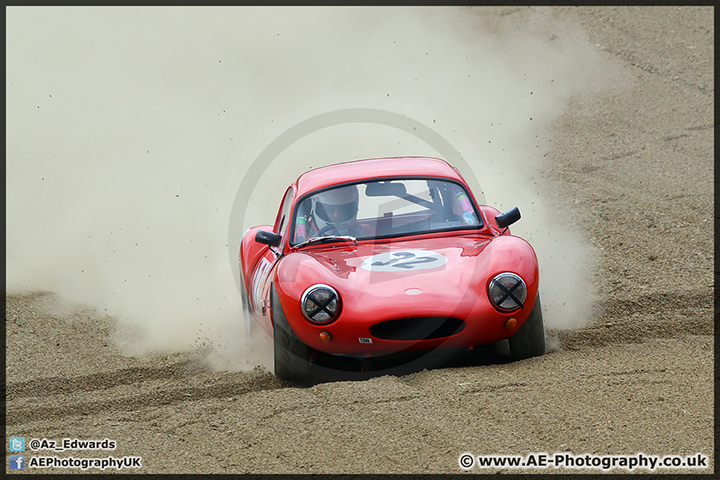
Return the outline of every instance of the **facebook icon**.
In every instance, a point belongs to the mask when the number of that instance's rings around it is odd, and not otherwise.
[[[23,455],[11,455],[10,458],[10,469],[13,470],[24,470],[25,462],[25,456]]]

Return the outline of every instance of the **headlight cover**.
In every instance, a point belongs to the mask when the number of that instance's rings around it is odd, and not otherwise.
[[[333,321],[336,317],[340,310],[341,303],[339,295],[332,287],[322,284],[318,284],[310,287],[304,292],[301,298],[301,310],[306,319],[315,324],[325,324]]]
[[[488,295],[492,303],[498,310],[506,312],[513,311],[522,308],[527,296],[527,288],[525,283],[520,276],[509,272],[505,272],[495,276],[488,286]]]

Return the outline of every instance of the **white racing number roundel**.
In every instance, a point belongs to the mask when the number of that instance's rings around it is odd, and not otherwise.
[[[363,261],[361,267],[366,270],[381,272],[411,272],[424,269],[437,268],[447,263],[447,258],[441,254],[433,251],[421,250],[397,250],[372,256]]]

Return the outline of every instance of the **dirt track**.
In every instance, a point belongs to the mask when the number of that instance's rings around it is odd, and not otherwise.
[[[536,452],[612,455],[643,453],[650,455],[692,455],[700,452],[710,457],[710,468],[692,473],[712,473],[714,445],[713,346],[713,8],[602,8],[557,8],[558,13],[578,20],[596,44],[635,80],[631,87],[608,95],[577,99],[553,126],[553,146],[543,173],[572,222],[602,254],[596,280],[600,295],[593,324],[575,331],[553,331],[555,349],[543,357],[517,362],[437,369],[403,376],[385,376],[360,382],[333,382],[302,389],[285,385],[266,372],[211,372],[202,365],[198,351],[136,359],[121,356],[109,338],[113,321],[89,310],[53,315],[43,306],[54,299],[49,293],[7,298],[7,435],[31,438],[111,438],[119,445],[113,456],[141,455],[144,473],[459,473],[459,454],[524,454]],[[484,15],[524,15],[524,10],[502,7]],[[472,470],[485,473],[510,470]]]

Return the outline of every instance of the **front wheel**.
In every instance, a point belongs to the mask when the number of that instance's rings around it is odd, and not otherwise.
[[[518,360],[543,355],[545,352],[545,332],[539,293],[538,294],[532,312],[526,321],[522,326],[514,335],[509,338],[510,353],[513,360]]]
[[[275,376],[282,379],[298,382],[305,382],[309,380],[310,372],[310,364],[309,360],[310,354],[309,347],[302,342],[295,336],[290,327],[284,314],[276,293],[274,285],[271,285],[271,295],[273,322],[274,338],[274,364]]]

